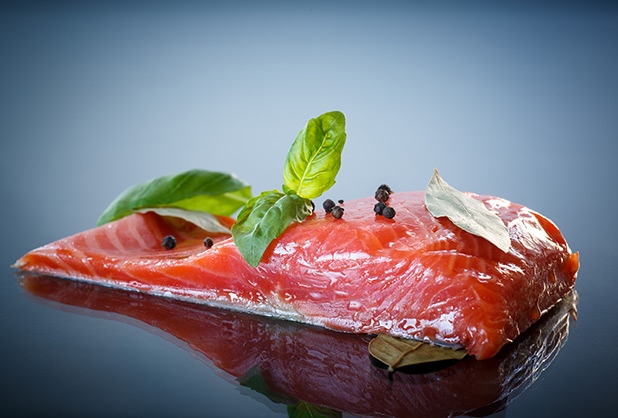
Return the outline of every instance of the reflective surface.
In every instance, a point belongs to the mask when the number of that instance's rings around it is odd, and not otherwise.
[[[263,2],[248,4],[232,2],[219,3],[175,2],[134,3],[106,2],[95,6],[72,2],[0,4],[0,209],[4,248],[0,254],[1,406],[9,416],[256,417],[287,416],[285,404],[263,403],[264,395],[228,382],[226,374],[206,365],[205,356],[176,337],[162,337],[135,326],[137,320],[108,312],[114,320],[67,311],[66,305],[47,306],[29,298],[9,266],[27,250],[91,227],[108,203],[125,188],[160,175],[198,168],[234,172],[253,186],[254,193],[280,187],[285,152],[308,118],[333,109],[344,111],[348,122],[348,138],[337,183],[323,198],[352,199],[371,195],[379,184],[387,183],[396,191],[424,189],[435,167],[457,189],[503,197],[541,212],[558,225],[574,251],[580,251],[578,322],[569,329],[569,339],[543,374],[496,416],[519,417],[615,416],[618,404],[613,383],[618,372],[615,354],[618,343],[618,280],[614,262],[618,249],[617,193],[618,117],[618,14],[613,2],[504,2],[430,5],[405,2]]]
[[[478,361],[473,358],[433,365],[411,366],[391,375],[372,364],[367,349],[371,337],[338,332],[193,304],[175,300],[120,290],[69,280],[20,272],[20,283],[37,301],[56,308],[68,308],[78,314],[105,317],[109,313],[118,314],[117,320],[137,319],[136,325],[164,338],[175,337],[179,345],[219,372],[232,384],[244,386],[266,396],[261,400],[266,404],[285,404],[290,408],[301,407],[324,412],[329,416],[340,416],[342,412],[363,416],[390,417],[446,417],[460,415],[485,416],[505,409],[510,399],[534,382],[555,357],[568,338],[569,316],[576,317],[577,293],[573,291],[539,321],[496,356],[488,360]]]

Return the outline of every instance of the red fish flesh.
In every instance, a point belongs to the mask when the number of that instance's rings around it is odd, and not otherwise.
[[[345,215],[339,220],[319,209],[302,223],[293,223],[269,246],[257,269],[246,264],[229,235],[209,233],[189,224],[182,224],[152,213],[134,214],[109,224],[86,231],[33,250],[17,261],[15,266],[25,270],[95,282],[101,284],[274,316],[342,331],[371,334],[383,332],[391,335],[462,347],[479,359],[490,358],[537,320],[573,288],[579,266],[578,253],[572,254],[559,229],[545,217],[527,208],[497,197],[472,195],[500,217],[508,228],[511,241],[510,252],[504,253],[484,239],[463,231],[446,218],[434,218],[425,208],[423,192],[393,193],[388,202],[398,213],[392,220],[373,213],[374,199],[368,198],[345,202]],[[161,245],[162,237],[175,235],[178,245],[167,251]],[[203,240],[208,234],[216,243],[210,248],[204,247]],[[230,226],[232,219],[218,218]]]

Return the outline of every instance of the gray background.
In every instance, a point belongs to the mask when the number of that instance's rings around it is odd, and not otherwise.
[[[0,304],[3,370],[0,391],[3,406],[16,415],[103,415],[270,416],[272,410],[239,392],[177,346],[130,325],[58,311],[32,302],[21,293],[9,265],[30,249],[93,226],[105,206],[125,188],[157,176],[197,168],[234,172],[253,186],[254,193],[281,186],[284,157],[295,136],[309,118],[333,109],[346,113],[348,138],[337,183],[324,197],[352,199],[370,195],[381,182],[398,191],[424,189],[435,166],[455,188],[504,197],[537,210],[556,222],[574,250],[580,251],[582,267],[576,287],[580,294],[580,316],[565,348],[542,378],[508,407],[506,416],[609,416],[617,407],[614,382],[618,364],[613,357],[618,340],[615,259],[617,244],[618,34],[618,9],[601,2],[470,3],[386,2],[291,2],[221,3],[179,2],[82,4],[75,3],[0,5],[0,211],[5,248],[1,256]]]

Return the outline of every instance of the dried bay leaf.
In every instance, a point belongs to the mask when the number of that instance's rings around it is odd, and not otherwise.
[[[369,342],[369,353],[375,358],[388,366],[389,372],[393,372],[397,368],[418,364],[442,361],[447,360],[459,360],[464,358],[468,353],[464,350],[438,346],[418,341],[394,337],[386,334],[380,334]]]
[[[494,213],[488,210],[484,203],[465,194],[452,187],[441,178],[436,169],[425,191],[425,204],[430,213],[436,218],[446,216],[458,227],[470,233],[484,238],[506,253],[510,247],[510,239],[508,229],[502,220]]]

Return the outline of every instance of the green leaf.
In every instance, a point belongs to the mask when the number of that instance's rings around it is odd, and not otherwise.
[[[437,346],[418,341],[398,338],[385,334],[380,334],[369,342],[369,352],[375,358],[388,366],[390,373],[397,368],[418,364],[448,360],[459,360],[464,358],[467,354],[466,350],[460,349],[456,350],[451,348]]]
[[[282,188],[283,193],[288,194],[295,194],[295,192],[288,187],[286,186],[288,185],[284,184],[283,183]]]
[[[312,199],[318,197],[335,184],[335,178],[341,166],[341,154],[346,141],[345,124],[345,116],[341,112],[333,111],[310,120],[297,136],[287,155],[284,170],[284,181],[287,186],[303,198]]]
[[[256,268],[270,243],[282,233],[292,221],[301,222],[312,212],[311,199],[319,196],[335,183],[335,177],[341,165],[341,153],[346,140],[345,127],[345,116],[337,111],[326,113],[309,121],[299,134],[289,150],[284,167],[284,183],[282,187],[284,193],[277,191],[265,192],[249,201],[241,211],[235,224],[231,229],[235,244],[244,258],[252,266]]]
[[[151,208],[138,209],[134,211],[140,213],[153,212],[161,216],[168,216],[182,219],[195,225],[206,231],[214,233],[225,233],[229,234],[232,232],[229,229],[221,224],[216,217],[211,214],[206,212],[189,210],[172,207],[157,207]]]
[[[338,418],[342,417],[342,412],[334,410],[330,408],[313,404],[303,401],[298,401],[296,404],[288,405],[287,409],[289,418]]]
[[[458,227],[470,233],[484,238],[506,253],[510,247],[510,239],[508,229],[500,218],[495,214],[487,209],[483,203],[457,190],[444,181],[436,169],[425,191],[425,204],[430,213],[435,217],[447,217]]]
[[[261,193],[260,195],[249,200],[239,214],[236,222],[232,227],[232,233],[235,244],[246,261],[253,267],[257,267],[269,244],[285,230],[292,221],[301,222],[313,211],[310,200],[302,198],[295,194],[285,194],[274,190]]]
[[[274,390],[267,384],[259,367],[254,365],[242,376],[237,379],[241,386],[247,387],[259,393],[265,395],[271,402],[287,405],[288,416],[291,418],[339,418],[342,416],[341,412],[333,410],[329,408],[312,404],[281,393]]]
[[[237,379],[241,386],[247,387],[259,393],[264,395],[274,403],[288,404],[292,404],[296,402],[296,399],[275,391],[271,389],[265,380],[259,366],[253,366],[242,376]]]
[[[128,215],[139,209],[157,207],[171,207],[208,212],[217,215],[228,216],[234,213],[251,198],[250,186],[235,176],[231,174],[202,170],[191,170],[178,174],[163,176],[129,188],[117,197],[102,214],[98,221],[98,225],[102,225]]]

